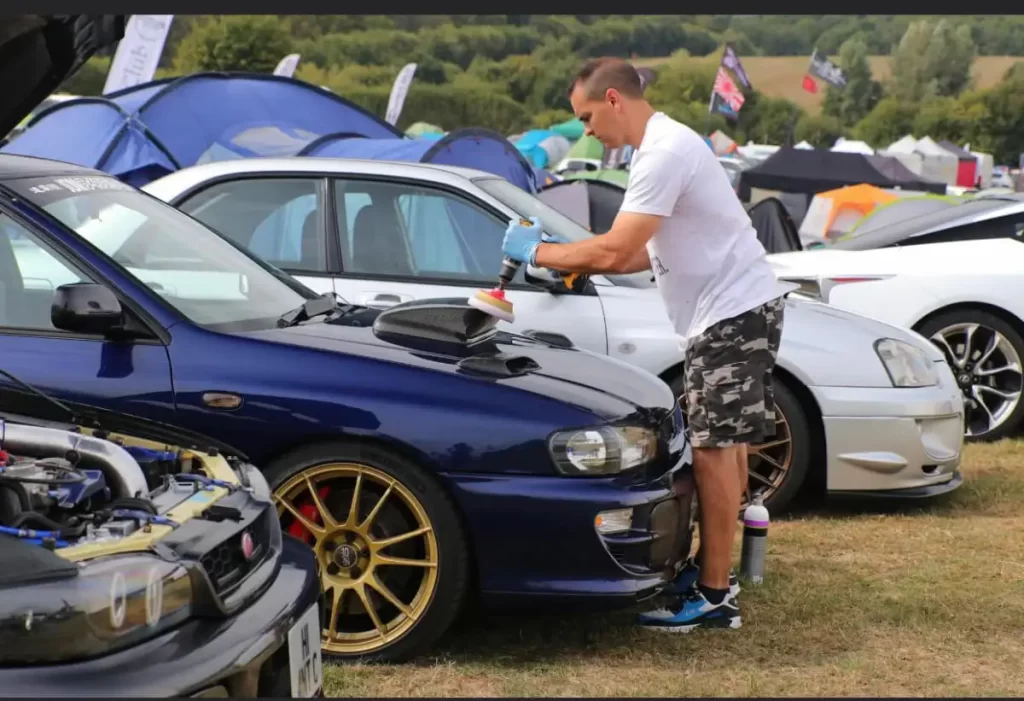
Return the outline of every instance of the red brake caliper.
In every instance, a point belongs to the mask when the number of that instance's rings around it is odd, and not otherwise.
[[[288,534],[303,540],[312,546],[315,540],[312,535],[302,524],[298,519],[294,519],[288,528]],[[315,505],[310,498],[300,505],[296,504],[299,511],[302,515],[314,523],[321,524],[320,515]],[[322,502],[326,500],[329,493],[329,487],[323,487],[317,492]]]

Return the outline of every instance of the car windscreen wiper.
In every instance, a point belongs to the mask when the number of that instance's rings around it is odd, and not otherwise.
[[[93,415],[88,415],[77,412],[62,402],[39,389],[33,386],[9,372],[0,368],[0,374],[11,380],[16,384],[34,394],[42,398],[53,405],[58,407],[66,413],[70,418],[70,423],[81,425],[90,425],[94,428],[100,428],[100,423],[97,417]]]
[[[279,328],[290,327],[319,316],[328,315],[335,312],[347,313],[359,308],[357,305],[341,304],[335,294],[328,292],[318,297],[308,300],[299,307],[283,314],[278,320],[277,324]]]

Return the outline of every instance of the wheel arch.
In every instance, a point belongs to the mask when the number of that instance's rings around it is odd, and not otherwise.
[[[1013,313],[1000,306],[984,302],[972,301],[968,302],[960,302],[949,304],[929,312],[912,325],[914,332],[920,333],[919,329],[937,316],[960,311],[979,311],[988,313],[999,318],[1011,326],[1019,334],[1024,338],[1024,320]]]
[[[358,435],[346,433],[325,433],[307,436],[282,447],[261,457],[260,463],[256,467],[274,462],[301,448],[342,442],[370,444],[395,453],[401,457],[422,467],[434,483],[446,496],[453,506],[468,547],[468,579],[471,584],[469,588],[473,598],[479,596],[479,566],[477,556],[477,544],[464,510],[448,485],[438,475],[438,464],[425,453],[407,444],[389,437]]]
[[[827,446],[821,409],[809,388],[791,372],[777,363],[772,372],[795,396],[807,418],[813,442],[811,449],[811,464],[808,475],[816,482],[815,487],[826,487],[827,463]],[[658,376],[668,384],[682,373],[684,364],[680,362],[664,371]]]

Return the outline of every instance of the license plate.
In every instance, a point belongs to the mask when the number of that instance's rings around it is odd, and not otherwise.
[[[303,614],[296,624],[289,630],[287,642],[289,650],[291,693],[293,698],[303,698],[315,696],[322,690],[323,678],[321,647],[321,620],[319,606],[315,604]]]

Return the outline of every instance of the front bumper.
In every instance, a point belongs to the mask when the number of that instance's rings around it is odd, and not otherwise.
[[[674,468],[650,482],[629,486],[616,479],[581,479],[558,477],[448,474],[452,492],[465,514],[474,543],[483,605],[496,608],[539,605],[547,600],[562,607],[573,605],[596,609],[628,606],[658,593],[690,553],[693,528],[694,483],[688,446]],[[594,518],[601,512],[632,507],[633,511],[630,531],[606,536],[597,531]]]
[[[922,388],[864,388],[815,386],[810,388],[822,412],[827,450],[826,463],[828,493],[834,495],[882,496],[883,492],[899,498],[930,497],[954,490],[962,481],[959,471],[964,441],[962,396],[946,363],[938,363],[939,385]]]
[[[132,648],[96,659],[72,664],[0,669],[0,686],[6,696],[55,697],[79,696],[136,697],[286,697],[291,695],[287,634],[290,629],[306,611],[320,602],[320,582],[313,553],[304,545],[285,535],[278,576],[263,595],[235,616],[219,620],[193,620],[172,631]]]

